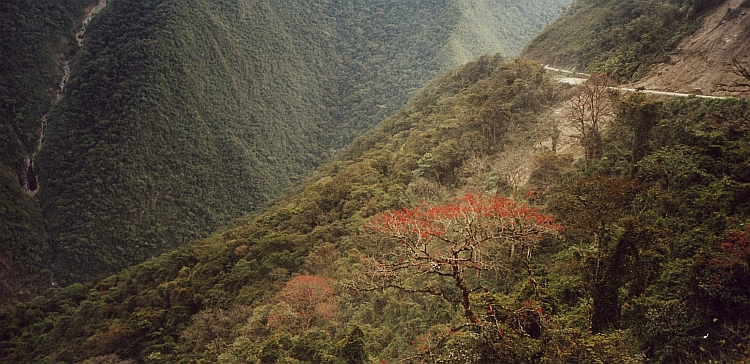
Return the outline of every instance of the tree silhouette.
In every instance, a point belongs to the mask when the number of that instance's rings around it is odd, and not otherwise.
[[[734,74],[743,78],[748,81],[750,81],[750,66],[741,62],[738,58],[732,58],[732,70]],[[740,84],[740,86],[748,87],[750,84],[745,83]]]
[[[371,220],[365,227],[383,240],[373,256],[363,258],[363,267],[356,289],[373,290],[391,287],[414,293],[420,292],[439,296],[462,307],[466,318],[472,323],[479,321],[470,303],[469,295],[475,292],[485,290],[482,284],[489,272],[500,276],[512,270],[513,262],[528,262],[533,252],[537,249],[543,234],[559,231],[561,227],[551,218],[524,204],[500,197],[486,197],[468,194],[448,204],[433,206],[423,204],[415,208],[398,210],[382,214]]]
[[[576,93],[569,103],[571,112],[570,117],[571,122],[578,132],[578,138],[585,151],[585,160],[588,161],[600,157],[602,151],[601,128],[606,119],[613,116],[613,108],[611,100],[612,87],[617,85],[617,82],[605,75],[592,75],[584,84],[578,87]]]
[[[720,83],[716,84],[723,90],[732,92],[736,91],[740,91],[743,89],[750,89],[750,65],[742,62],[739,58],[733,58],[731,61],[730,69],[733,74],[741,78],[741,81],[734,80],[731,84]]]

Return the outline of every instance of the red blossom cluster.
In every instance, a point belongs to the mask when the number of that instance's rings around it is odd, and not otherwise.
[[[548,215],[543,214],[531,206],[498,196],[486,197],[481,195],[467,194],[463,197],[454,199],[452,203],[436,206],[431,206],[423,204],[411,209],[405,208],[384,213],[374,218],[370,222],[369,227],[378,232],[396,236],[415,236],[422,239],[433,237],[439,238],[451,233],[452,229],[465,227],[473,225],[479,228],[483,226],[495,226],[505,229],[521,228],[525,227],[544,228],[534,230],[548,230],[559,231],[563,229]],[[534,234],[530,237],[541,239],[541,234]]]
[[[734,286],[744,286],[745,281],[750,277],[750,237],[750,226],[743,231],[735,231],[731,232],[729,237],[719,246],[717,252],[699,254],[697,265],[699,285],[702,289],[706,291],[709,295],[719,297],[724,295],[731,294],[729,290]]]
[[[366,290],[393,288],[411,293],[428,294],[440,297],[463,308],[467,324],[471,326],[484,325],[474,310],[470,297],[475,292],[482,291],[484,283],[491,279],[499,279],[502,275],[515,269],[514,263],[520,261],[529,262],[532,252],[539,248],[543,235],[557,233],[563,229],[552,218],[529,205],[502,197],[467,194],[446,204],[438,205],[421,204],[413,208],[405,208],[384,213],[370,220],[365,227],[381,238],[382,245],[374,244],[372,253],[362,257],[362,268],[358,280],[358,288]],[[424,359],[422,355],[439,347],[451,336],[460,330],[452,329],[447,333],[435,332],[415,339],[412,344],[419,355],[415,359]],[[540,316],[542,312],[533,310],[532,315]]]

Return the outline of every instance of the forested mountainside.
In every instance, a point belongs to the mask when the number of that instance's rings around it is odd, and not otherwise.
[[[0,269],[2,300],[14,298],[16,293],[52,283],[66,284],[118,270],[208,234],[211,230],[261,205],[373,125],[400,108],[412,93],[441,71],[487,52],[517,53],[525,42],[554,19],[567,0],[538,0],[525,2],[444,0],[404,1],[210,0],[100,1],[105,7],[85,28],[85,35],[76,40],[85,11],[95,5],[93,1],[3,1],[2,36],[4,69],[0,86],[2,134],[0,238],[3,242]],[[70,70],[69,83],[60,83]]]
[[[431,363],[606,363],[750,362],[750,102],[742,99],[656,98],[642,92],[626,93],[609,88],[614,80],[595,74],[584,85],[568,86],[552,80],[540,63],[486,56],[443,74],[425,87],[402,108],[368,133],[355,139],[334,160],[321,165],[268,207],[236,220],[204,240],[192,242],[97,282],[75,283],[0,311],[0,363],[335,363],[430,362]],[[200,145],[228,160],[235,155],[228,140],[240,140],[242,130],[213,123],[208,115],[244,109],[231,103],[220,103],[222,71],[233,77],[232,92],[265,89],[255,98],[243,94],[238,103],[267,99],[270,89],[248,87],[253,82],[233,70],[252,68],[233,56],[243,11],[260,5],[260,0],[236,8],[240,17],[220,24],[216,33],[197,27],[183,37],[177,24],[193,23],[191,16],[223,20],[216,8],[202,8],[196,16],[179,3],[143,2],[143,8],[163,11],[160,17],[135,16],[138,47],[119,50],[114,41],[82,48],[73,65],[70,89],[48,116],[66,122],[70,129],[58,130],[74,148],[44,152],[38,158],[49,166],[74,164],[74,169],[97,172],[77,178],[72,173],[64,177],[97,188],[111,188],[102,181],[134,179],[137,192],[149,197],[139,210],[101,199],[121,214],[139,216],[118,229],[137,232],[135,226],[157,210],[161,226],[174,226],[168,220],[183,194],[147,192],[175,182],[134,167],[138,156],[155,170],[179,175],[197,149],[180,154],[159,146],[182,140],[183,144]],[[70,203],[89,220],[82,220],[106,234],[121,215],[102,216],[75,197],[45,207],[44,170],[39,200],[46,215],[27,214],[28,219],[62,216]],[[201,69],[183,65],[195,54],[159,52],[162,41],[221,51],[224,62],[205,55]],[[698,14],[709,14],[702,1],[662,3],[658,10],[684,10],[686,24],[700,25]],[[95,50],[125,69],[128,77],[82,66]],[[327,102],[324,112],[344,120],[333,112],[344,98],[316,99],[316,95],[285,87],[285,97]],[[335,40],[335,65],[352,67],[354,58],[341,57],[341,35],[323,22],[315,25]],[[72,111],[90,101],[118,117],[100,119],[98,108],[76,120]],[[113,1],[92,24],[86,43],[106,21],[123,24],[104,15],[117,10]],[[241,184],[219,173],[230,164],[212,160],[209,170],[218,183]],[[194,109],[166,108],[159,100],[184,97]],[[306,81],[322,90],[343,91],[347,83]],[[116,174],[95,156],[108,153],[120,159]],[[115,61],[132,54],[149,54],[138,67]],[[184,128],[168,134],[159,120],[182,120]],[[210,141],[192,132],[191,119],[210,131]],[[267,21],[280,21],[282,9],[268,4]],[[65,240],[81,252],[92,251],[82,239]],[[313,44],[298,44],[291,38],[274,46],[295,49]],[[590,4],[592,11],[608,11],[581,0],[567,16]],[[201,43],[201,34],[224,34],[216,42]],[[272,139],[275,134],[258,122],[257,134]],[[306,65],[305,73],[318,69],[303,61],[284,58],[293,65]],[[323,152],[296,161],[318,164]],[[44,256],[26,249],[25,256],[42,263]],[[117,102],[96,97],[101,94],[120,94]],[[201,182],[199,169],[191,170],[193,185]],[[621,49],[607,54],[606,62],[615,62]],[[322,116],[318,136],[329,130]],[[138,253],[123,244],[120,255]],[[48,230],[72,228],[73,224],[52,226]],[[2,264],[7,269],[12,261],[4,253]],[[457,48],[442,47],[435,57]],[[86,158],[76,160],[71,155],[84,152]],[[651,12],[637,18],[649,23]],[[131,123],[115,128],[120,118]],[[199,211],[203,217],[220,210]],[[312,147],[325,145],[323,136]]]
[[[544,63],[592,73],[605,73],[624,83],[635,81],[644,76],[654,64],[668,61],[682,39],[694,33],[700,26],[706,14],[722,5],[726,0],[578,0],[569,7],[564,14],[525,47],[522,56]]]
[[[64,74],[62,61],[76,42],[74,31],[75,23],[84,16],[84,7],[93,5],[94,1],[71,1],[3,1],[0,5],[0,66],[2,70],[0,74],[0,298],[0,302],[4,303],[18,294],[28,294],[40,285],[49,286],[52,251],[45,232],[43,216],[36,201],[24,193],[23,187],[32,157],[37,151],[43,117],[57,99]]]
[[[93,284],[75,284],[0,313],[0,356],[4,362],[159,363],[163,362],[308,363],[432,362],[437,363],[547,363],[742,362],[749,359],[750,265],[750,199],[750,102],[736,99],[716,100],[691,98],[655,99],[645,95],[609,92],[596,80],[569,90],[549,79],[540,64],[522,61],[506,62],[500,57],[484,57],[431,81],[406,107],[351,144],[337,159],[320,167],[297,188],[264,213],[248,216],[202,242],[186,246]],[[576,102],[593,94],[601,116],[594,125],[577,112]]]

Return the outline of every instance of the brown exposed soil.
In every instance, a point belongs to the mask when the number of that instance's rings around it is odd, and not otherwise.
[[[670,62],[658,65],[645,77],[631,86],[635,87],[643,87],[647,89],[698,94],[750,98],[750,87],[729,87],[721,85],[731,85],[736,82],[745,83],[750,82],[732,73],[732,60],[737,59],[745,65],[750,65],[750,0],[728,0],[715,11],[708,15],[701,27],[696,33],[682,41],[676,54],[671,57]]]

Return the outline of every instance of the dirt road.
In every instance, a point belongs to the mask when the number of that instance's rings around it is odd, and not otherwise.
[[[717,99],[727,99],[732,97],[726,97],[706,95],[691,94],[683,93],[649,90],[641,88],[630,88],[617,86],[619,87],[611,87],[609,88],[627,92],[639,92],[658,95],[677,97],[690,97],[692,96],[700,98]],[[587,78],[579,77],[562,77],[557,80],[558,82],[573,85],[580,85],[586,82]],[[573,76],[575,75],[582,76],[590,76],[590,75],[582,73],[561,69],[554,68],[547,65],[543,66],[547,70]]]

